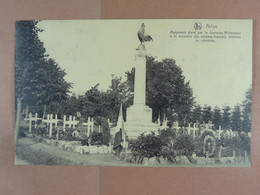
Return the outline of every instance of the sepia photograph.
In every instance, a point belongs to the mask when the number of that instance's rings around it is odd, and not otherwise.
[[[15,22],[15,64],[14,68],[15,98],[15,165],[115,166],[140,167],[250,167],[252,99],[252,20],[182,19],[139,20],[31,20]]]

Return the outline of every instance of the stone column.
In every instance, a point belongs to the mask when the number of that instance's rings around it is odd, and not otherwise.
[[[146,131],[158,130],[158,125],[154,123],[152,123],[152,109],[147,106],[146,103],[146,51],[144,45],[139,45],[137,49],[136,48],[135,59],[135,70],[134,93],[134,104],[131,106],[127,108],[125,130],[126,133],[130,139],[138,137],[140,134]]]
[[[135,55],[135,73],[134,90],[134,104],[136,104],[145,105],[146,91],[146,51],[144,47],[138,47],[141,49],[137,50],[137,51]]]

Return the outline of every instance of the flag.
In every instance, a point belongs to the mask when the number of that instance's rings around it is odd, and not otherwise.
[[[118,130],[122,129],[122,134],[123,148],[125,145],[125,135],[124,124],[123,113],[122,109],[122,105],[121,103],[120,110],[117,123],[117,128]]]

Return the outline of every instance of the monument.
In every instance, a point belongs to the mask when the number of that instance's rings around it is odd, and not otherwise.
[[[145,35],[145,27],[144,22],[137,34],[141,44],[137,47],[135,55],[135,69],[134,92],[134,101],[133,105],[127,108],[126,115],[125,131],[129,139],[134,139],[138,137],[142,133],[148,131],[154,131],[158,130],[158,124],[152,122],[152,109],[146,105],[146,51],[144,42],[152,41],[152,37],[148,35]]]

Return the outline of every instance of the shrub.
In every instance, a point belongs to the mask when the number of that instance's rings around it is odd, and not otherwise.
[[[85,145],[89,146],[89,139],[83,139],[81,142],[82,147],[83,146]]]
[[[165,158],[171,162],[175,162],[175,157],[176,157],[173,146],[162,146],[161,152],[161,156],[164,158]]]
[[[205,154],[203,152],[203,147],[204,143],[203,141],[200,137],[196,137],[194,140],[194,151],[197,157],[198,156],[200,157],[205,156]]]
[[[195,148],[194,145],[192,137],[189,135],[180,135],[176,140],[174,144],[174,149],[177,150],[177,154],[180,155],[191,156],[194,151]]]
[[[250,143],[251,139],[245,134],[241,134],[241,132],[238,136],[237,134],[236,136],[231,138],[231,143],[230,141],[229,147],[236,152],[236,154],[243,156],[245,150],[246,151],[249,153],[250,153]]]
[[[103,135],[102,142],[104,145],[108,145],[111,139],[111,137],[109,125],[107,120],[103,120],[101,124]]]
[[[233,155],[233,151],[235,151],[236,155],[239,156],[244,156],[244,153],[246,150],[249,155],[250,151],[250,145],[251,139],[247,134],[243,133],[240,133],[235,136],[231,138],[230,137],[222,136],[220,140],[217,140],[217,143],[218,147],[222,146],[222,156],[226,157],[227,156],[231,156]]]
[[[184,135],[186,131],[185,127],[181,127],[177,130],[178,129],[174,128],[175,132],[179,132],[177,133],[180,137],[180,135]]]
[[[20,127],[19,130],[19,137],[26,137],[26,132],[28,132],[28,128],[22,127]]]
[[[159,137],[162,141],[163,142],[169,145],[173,145],[172,144],[176,138],[176,133],[174,129],[169,128],[165,130],[159,130]]]
[[[224,157],[229,157],[233,156],[233,150],[229,147],[223,147],[221,151],[221,156]]]
[[[141,134],[137,139],[130,142],[129,144],[129,148],[132,152],[134,156],[135,155],[141,157],[149,157],[147,158],[156,157],[160,157],[161,155],[162,146],[164,145],[164,144],[158,135],[157,137],[153,131],[152,133],[147,135]]]
[[[48,129],[45,127],[40,127],[36,128],[34,131],[33,129],[33,133],[35,133],[37,135],[43,136],[48,134]]]
[[[72,128],[68,128],[70,129],[66,129],[65,131],[60,130],[59,132],[60,132],[59,138],[60,140],[71,141],[80,141],[82,140],[78,137],[76,137],[72,136],[72,133],[76,130]],[[53,132],[53,137],[57,138],[56,137],[56,135],[57,131],[55,129]]]
[[[97,117],[95,120],[96,125],[100,125],[102,129],[102,144],[107,145],[108,145],[111,139],[110,129],[109,127],[108,120],[106,118],[102,117]]]
[[[231,138],[226,138],[228,137],[221,136],[220,139],[217,139],[217,143],[216,141],[218,149],[220,146],[225,147],[227,147],[229,144],[230,146]]]
[[[100,132],[93,132],[90,136],[91,141],[91,145],[102,145],[103,141],[103,134]]]

